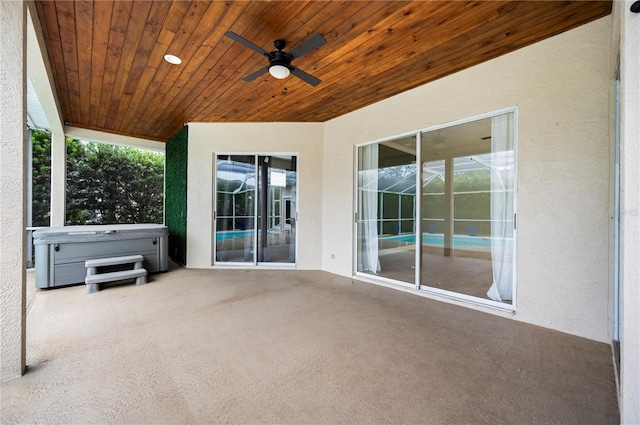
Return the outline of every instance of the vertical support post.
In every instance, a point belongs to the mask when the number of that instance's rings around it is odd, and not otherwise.
[[[33,227],[33,213],[32,209],[33,201],[33,146],[32,133],[31,129],[27,129],[27,164],[26,168],[27,174],[26,218],[26,227],[29,228]],[[28,229],[27,234],[26,260],[27,268],[32,268],[33,244],[32,231]]]
[[[398,194],[398,223],[397,221],[398,229],[398,234],[402,233],[402,194]]]
[[[384,235],[384,228],[385,228],[384,224],[385,220],[384,213],[384,193],[377,191],[376,196],[377,196],[379,200],[378,205],[378,213],[377,226],[379,226],[378,235]]]
[[[232,222],[231,229],[234,230],[238,230],[236,226],[236,193],[232,193],[231,199],[232,197]],[[242,230],[244,229],[239,229]]]
[[[293,155],[291,158],[291,163],[290,170],[295,172],[295,182],[292,187],[287,187],[290,191],[290,197],[286,210],[290,225],[289,254],[289,263],[296,263],[295,253],[296,245],[296,235],[297,215],[296,211],[297,189],[297,156]]]
[[[268,213],[268,197],[269,199],[268,187],[269,157],[261,157],[260,164],[260,206],[261,210],[260,215],[260,232],[261,238],[258,261],[262,262],[266,262],[270,261],[267,245],[268,229],[269,222]]]
[[[26,371],[26,264],[25,260],[26,216],[26,158],[27,142],[26,113],[26,27],[27,6],[26,2],[4,1],[0,3],[0,51],[3,59],[0,63],[0,76],[3,88],[3,98],[0,104],[0,187],[0,240],[0,296],[1,370],[0,379],[4,381],[21,376]]]
[[[453,178],[454,174],[453,158],[447,158],[445,161],[445,206],[444,229],[444,256],[451,256],[453,252],[454,214]]]
[[[50,227],[65,226],[66,202],[66,138],[64,133],[52,133],[51,138],[51,200],[50,204],[51,208]]]

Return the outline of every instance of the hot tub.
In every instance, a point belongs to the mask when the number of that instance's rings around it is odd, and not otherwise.
[[[123,224],[121,225],[101,225],[52,227],[40,229],[33,233],[35,253],[35,282],[37,288],[48,288],[79,283],[83,283],[86,275],[85,261],[91,259],[114,257],[140,254],[144,256],[144,268],[150,273],[168,271],[168,231],[166,226],[155,224]]]

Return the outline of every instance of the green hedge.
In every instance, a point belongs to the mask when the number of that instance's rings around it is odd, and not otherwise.
[[[166,166],[165,189],[165,205],[166,213],[165,222],[169,231],[169,256],[180,264],[186,264],[187,242],[187,191],[188,139],[188,128],[186,126],[166,142]]]
[[[146,223],[163,223],[163,196],[164,154],[134,148],[90,142],[83,142],[75,139],[67,138],[66,225]],[[32,136],[33,153],[32,158],[33,212],[32,219],[33,227],[50,226],[51,162],[51,133],[34,130]]]
[[[104,224],[163,223],[163,194],[164,154],[128,147],[83,141],[67,138],[66,225]]]

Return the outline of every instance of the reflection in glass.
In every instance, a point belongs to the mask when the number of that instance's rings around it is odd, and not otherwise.
[[[218,155],[216,165],[216,182],[215,263],[295,263],[295,219],[297,192],[297,182],[296,157],[288,155],[268,156],[244,155]]]
[[[359,147],[358,151],[357,262],[357,271],[384,277],[409,284],[415,284],[415,225],[416,143],[415,135],[387,142],[371,144]]]
[[[509,113],[420,133],[420,168],[416,167],[416,136],[408,136],[381,143],[374,143],[358,147],[357,160],[356,271],[389,279],[402,284],[415,285],[417,275],[420,289],[441,291],[510,304],[513,298],[515,159],[514,114]],[[420,191],[415,190],[420,179]]]
[[[258,194],[258,255],[257,262],[295,263],[295,236],[296,222],[295,218],[297,187],[297,174],[295,157],[282,155],[278,156],[259,156],[258,163],[260,164],[258,172],[260,187]]]
[[[513,139],[513,113],[496,117],[483,119],[422,134],[422,201],[421,224],[422,241],[421,248],[421,286],[429,287],[511,304],[513,281],[513,205],[515,171]]]
[[[255,203],[254,205],[256,186],[255,159],[254,155],[227,155],[218,157],[216,167],[216,209],[217,213],[215,231],[215,262],[253,262],[255,231]]]

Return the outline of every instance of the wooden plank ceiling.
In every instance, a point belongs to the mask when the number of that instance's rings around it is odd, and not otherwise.
[[[322,122],[573,28],[609,14],[612,1],[199,1],[45,1],[36,2],[64,120],[74,126],[155,140],[166,141],[186,122]],[[328,40],[324,46],[294,61],[293,65],[321,79],[316,88],[292,76],[280,81],[267,74],[247,83],[241,78],[269,64],[266,58],[223,36],[226,31],[233,31],[268,51],[272,51],[274,39],[285,39],[289,50],[318,32]],[[167,53],[179,56],[184,61],[179,65],[171,65],[162,59]]]

